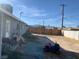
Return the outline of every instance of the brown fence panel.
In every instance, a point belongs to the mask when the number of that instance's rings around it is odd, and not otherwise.
[[[27,31],[38,34],[42,34],[53,35],[61,35],[61,30],[55,29],[50,29],[38,28],[32,28],[31,30],[31,28]]]

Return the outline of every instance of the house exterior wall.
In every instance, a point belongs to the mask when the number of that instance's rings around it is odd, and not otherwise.
[[[10,17],[8,15],[4,14],[3,17],[3,37],[9,37],[11,33],[10,34],[11,30],[10,27],[12,26],[10,25],[11,23]]]
[[[8,24],[7,26],[7,21],[9,21],[10,22],[9,27],[10,25],[9,30],[9,36],[11,33],[11,20],[9,16],[4,13],[1,14],[3,14],[2,17],[4,17],[0,20],[3,20],[3,30],[2,37],[6,37],[6,33],[8,28],[7,29]]]
[[[16,19],[11,18],[11,36],[17,32],[18,31],[17,27],[18,21],[14,20]]]
[[[20,34],[22,34],[26,32],[28,28],[28,26],[26,26],[26,24],[20,22]]]
[[[1,59],[1,55],[2,43],[2,38],[5,37],[6,37],[6,32],[8,32],[10,38],[13,34],[14,33],[18,31],[17,29],[18,25],[17,27],[18,23],[19,21],[22,25],[22,27],[18,29],[21,30],[21,34],[22,34],[27,30],[25,29],[29,29],[28,28],[25,23],[21,22],[18,18],[13,15],[5,10],[4,10],[0,8],[0,59]],[[8,36],[7,35],[7,37],[8,37]]]
[[[9,29],[10,31],[9,31],[9,37],[11,37],[14,33],[18,32],[18,29],[17,29],[18,25],[21,27],[19,29],[20,30],[20,34],[22,34],[25,33],[28,28],[28,26],[26,26],[27,25],[19,20],[14,18],[4,13],[2,13],[3,14],[3,34],[2,35],[3,37],[6,37],[6,25],[8,24],[6,23],[8,21],[10,22],[10,29]],[[2,17],[2,16],[0,16],[0,18]],[[0,22],[1,22],[1,19],[0,19]],[[18,24],[18,23],[20,23]],[[1,15],[1,14],[0,14]],[[0,23],[1,24],[1,23]],[[1,28],[1,27],[0,28]]]
[[[1,14],[0,12],[0,23],[1,21],[0,25],[2,25],[2,27],[0,27],[2,29],[1,33],[2,31],[2,37],[6,35],[4,34],[5,32],[5,26],[3,25],[7,25],[5,23],[4,16],[4,12],[3,14],[0,10]]]

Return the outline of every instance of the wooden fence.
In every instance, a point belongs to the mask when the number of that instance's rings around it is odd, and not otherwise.
[[[54,35],[61,35],[61,30],[55,29],[50,29],[38,28],[29,28],[29,30],[28,31],[32,33],[41,34]]]

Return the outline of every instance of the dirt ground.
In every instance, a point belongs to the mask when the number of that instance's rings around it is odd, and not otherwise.
[[[49,40],[56,42],[60,44],[60,46],[66,50],[74,52],[79,53],[79,41],[77,40],[70,39],[62,36],[49,36],[47,37],[51,39]]]
[[[64,53],[63,51],[64,54],[70,54],[70,56],[74,55],[72,56],[76,58],[73,59],[79,59],[79,41],[77,40],[67,38],[63,36],[57,36],[49,35],[47,36],[51,41],[59,43],[60,46],[62,46],[60,47],[64,49]],[[66,55],[66,56],[67,56],[68,55]]]
[[[62,36],[58,36],[46,35],[40,35],[34,34],[38,37],[37,41],[33,42],[35,41],[31,42],[27,42],[27,43],[22,50],[23,50],[24,54],[23,58],[21,59],[79,59],[79,41],[74,40],[66,38]],[[58,55],[51,53],[44,53],[43,51],[43,47],[48,43],[50,42],[53,46],[54,42],[57,42],[61,47],[60,52],[61,50],[61,54],[59,55]]]
[[[59,36],[49,35],[37,35],[40,36],[46,36],[53,44],[53,42],[57,42],[61,47],[63,50],[62,54],[65,56],[68,56],[69,54],[70,57],[71,55],[73,59],[79,59],[79,41],[77,40],[67,38],[63,36]],[[44,42],[45,42],[45,41],[44,40]],[[68,54],[68,55],[67,55],[67,54]]]

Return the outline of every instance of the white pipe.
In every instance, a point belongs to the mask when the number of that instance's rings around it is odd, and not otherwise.
[[[1,12],[1,29],[0,40],[0,59],[1,59],[1,55],[2,49],[2,42],[3,30],[3,14]]]

